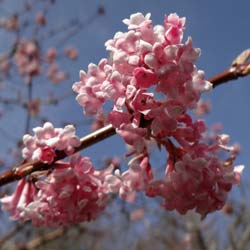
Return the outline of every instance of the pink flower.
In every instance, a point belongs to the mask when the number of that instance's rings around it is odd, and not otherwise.
[[[137,127],[133,124],[122,124],[117,131],[117,132],[124,140],[127,144],[133,146],[134,150],[135,150],[138,152],[142,152],[145,148],[146,144],[144,138],[147,132],[147,131],[145,128],[141,128]]]
[[[38,157],[39,160],[45,163],[50,163],[48,164],[52,163],[56,155],[54,149],[53,149],[50,147],[46,146],[40,149],[39,147],[40,150],[40,153]]]
[[[45,123],[43,127],[33,129],[35,135],[25,135],[23,139],[24,143],[23,156],[25,161],[36,160],[53,165],[52,171],[36,181],[34,191],[30,197],[27,192],[29,186],[24,181],[19,184],[13,197],[2,198],[4,206],[14,217],[24,220],[31,219],[35,225],[61,225],[95,219],[103,210],[106,204],[108,193],[115,193],[128,202],[134,201],[137,192],[145,192],[148,197],[160,197],[163,201],[162,206],[168,210],[177,210],[181,215],[193,209],[203,217],[209,213],[222,208],[232,187],[240,182],[243,166],[234,166],[234,162],[239,151],[238,145],[229,145],[229,135],[218,135],[216,130],[211,137],[208,133],[205,122],[200,120],[194,121],[189,112],[199,106],[201,94],[212,89],[212,84],[206,81],[204,72],[196,68],[195,63],[201,51],[193,46],[191,37],[182,43],[185,19],[173,14],[166,16],[163,25],[153,26],[149,14],[136,13],[123,21],[128,25],[128,32],[117,32],[113,39],[108,40],[105,45],[110,54],[108,59],[101,59],[98,65],[90,63],[87,71],[80,71],[80,80],[73,84],[73,89],[77,94],[76,100],[83,108],[85,114],[99,116],[98,127],[108,119],[131,150],[127,156],[134,156],[127,170],[121,172],[118,165],[112,164],[106,169],[102,171],[95,170],[89,158],[77,156],[73,157],[70,162],[54,162],[57,149],[71,155],[80,144],[80,140],[75,134],[75,128],[71,125],[61,128],[54,128],[51,123]],[[39,73],[39,51],[35,42],[21,42],[15,56],[18,68],[23,75],[33,76]],[[165,173],[161,179],[154,178],[149,161],[149,146],[150,142],[166,149],[168,158]],[[48,58],[50,65],[48,75],[51,79],[60,80],[63,74],[53,62],[55,57],[53,50]],[[112,111],[107,116],[103,108],[107,103]],[[69,51],[69,56],[75,58],[74,51]]]
[[[165,17],[164,24],[165,30],[166,28],[165,36],[167,40],[168,41],[172,44],[179,44],[181,41],[183,37],[183,30],[185,29],[184,24],[185,26],[185,18],[179,18],[179,17],[175,12],[174,14],[170,14],[170,15]]]
[[[24,159],[29,160],[37,160],[42,161],[46,163],[49,163],[53,162],[55,155],[55,150],[62,150],[68,154],[73,153],[75,147],[78,147],[80,144],[80,140],[75,134],[75,129],[73,125],[68,125],[63,128],[65,129],[59,128],[54,128],[52,123],[46,122],[43,127],[37,127],[33,129],[35,135],[33,136],[27,134],[23,136],[24,147],[22,153]]]
[[[80,71],[80,81],[73,84],[73,91],[77,92],[78,94],[76,99],[79,104],[85,109],[85,113],[88,115],[95,114],[101,111],[101,107],[105,101],[103,92],[101,90],[101,86],[102,84],[110,74],[111,70],[112,70],[110,65],[108,65],[107,60],[104,59],[100,61],[98,66],[91,63],[88,67],[88,72]]]
[[[146,14],[145,18],[142,13],[135,13],[130,16],[130,19],[124,19],[123,22],[124,24],[128,25],[128,29],[137,29],[146,24],[146,26],[149,22],[151,25],[152,21],[149,19],[151,15],[150,13]]]
[[[157,77],[153,71],[151,70],[146,69],[142,67],[138,68],[136,68],[133,73],[136,80],[136,86],[140,88],[148,88],[152,86],[156,82],[157,78]]]

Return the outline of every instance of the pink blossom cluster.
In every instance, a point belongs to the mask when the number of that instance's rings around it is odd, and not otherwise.
[[[10,196],[3,197],[1,200],[3,210],[10,213],[12,219],[21,221],[32,220],[32,223],[37,226],[57,226],[93,220],[102,212],[106,205],[108,197],[107,192],[107,188],[104,181],[105,177],[109,173],[111,169],[102,171],[95,171],[93,166],[89,158],[77,155],[71,158],[70,162],[57,162],[54,166],[54,170],[44,178],[34,182],[30,180],[21,179],[18,183],[15,192]]]
[[[142,142],[140,146],[142,149],[146,131],[141,124],[146,120],[152,122],[150,127],[152,135],[159,137],[170,135],[177,128],[178,124],[177,118],[184,113],[189,108],[195,108],[202,93],[211,89],[212,85],[205,80],[204,72],[196,68],[194,64],[196,58],[200,55],[200,50],[192,47],[192,40],[190,37],[185,43],[181,43],[184,29],[185,18],[179,18],[175,13],[165,17],[164,25],[153,26],[150,19],[150,14],[143,16],[140,12],[130,16],[130,19],[125,19],[124,23],[128,25],[129,31],[125,33],[119,32],[110,40],[106,41],[106,47],[110,52],[110,59],[101,59],[98,65],[90,64],[87,72],[80,71],[80,81],[73,84],[73,90],[78,93],[77,98],[78,103],[83,107],[86,114],[91,115],[102,112],[102,107],[107,100],[113,100],[113,109],[109,114],[109,120],[124,138],[129,145],[136,143],[135,148],[138,148],[138,141]],[[131,130],[139,138],[128,143],[129,139],[123,135],[131,134]]]
[[[34,136],[28,135],[30,134],[25,134],[23,137],[24,149],[23,147],[22,154],[23,158],[27,161],[35,161],[37,160],[46,163],[52,163],[56,155],[56,150],[60,150],[64,152],[69,155],[73,153],[75,148],[80,145],[80,140],[75,134],[75,129],[73,125],[68,125],[63,128],[54,128],[52,124],[47,122],[41,127],[37,127],[33,129]]]
[[[238,145],[228,146],[229,135],[219,135],[216,141],[208,145],[205,141],[194,144],[186,151],[182,150],[185,148],[177,148],[175,147],[167,150],[172,152],[169,156],[166,168],[165,177],[162,179],[154,180],[148,184],[146,192],[149,197],[161,196],[164,200],[162,206],[168,210],[172,210],[176,209],[179,213],[184,214],[188,211],[193,209],[204,217],[209,213],[220,209],[224,206],[227,199],[227,195],[233,185],[239,184],[242,171],[244,167],[241,165],[234,167],[233,162],[239,150]],[[229,154],[226,159],[220,159],[219,156],[223,151]]]
[[[74,154],[74,148],[79,146],[80,140],[75,134],[75,128],[69,124],[64,129],[54,128],[51,123],[45,123],[43,127],[33,128],[34,136],[25,135],[23,139],[24,143],[23,156],[26,161],[37,160],[54,165],[46,177],[37,177],[36,182],[21,180],[12,196],[1,198],[4,210],[8,211],[14,219],[31,220],[37,225],[58,225],[94,219],[105,207],[108,193],[116,193],[123,199],[130,202],[134,200],[138,191],[150,197],[161,197],[163,201],[162,206],[168,210],[176,210],[183,214],[193,209],[203,217],[212,212],[222,208],[233,185],[239,184],[243,166],[234,166],[234,161],[239,151],[238,145],[229,146],[229,136],[215,134],[210,138],[203,120],[194,120],[190,114],[190,110],[199,109],[203,110],[200,99],[201,94],[212,89],[212,84],[205,80],[204,72],[196,68],[195,62],[201,51],[193,47],[191,37],[182,43],[185,20],[172,13],[165,17],[163,25],[153,26],[149,14],[136,13],[123,21],[128,27],[128,32],[117,32],[114,38],[106,42],[106,47],[110,52],[110,58],[101,59],[98,65],[89,64],[87,72],[80,70],[80,81],[73,84],[73,89],[77,94],[76,100],[84,109],[84,114],[97,116],[94,129],[109,121],[131,149],[127,156],[134,156],[123,173],[114,165],[102,171],[95,171],[89,158],[73,157],[70,162],[54,162],[57,150],[62,150],[67,154]],[[165,173],[162,178],[156,178],[150,163],[150,143],[166,149],[168,159]],[[46,59],[52,64],[56,56],[56,50],[50,49]],[[103,106],[108,102],[112,102],[112,111],[106,116]]]
[[[165,176],[160,180],[152,178],[144,179],[145,174],[141,167],[132,165],[122,174],[118,170],[111,176],[107,176],[106,180],[109,184],[110,191],[118,193],[120,197],[126,200],[133,200],[135,192],[144,190],[149,197],[161,196],[164,200],[163,207],[169,210],[175,209],[181,213],[185,213],[189,210],[194,209],[203,216],[222,207],[232,186],[238,183],[242,172],[243,166],[234,167],[234,160],[238,152],[237,146],[229,146],[225,136],[217,136],[217,138],[224,138],[224,140],[214,140],[213,144],[204,138],[206,131],[206,125],[202,120],[194,121],[188,111],[195,109],[205,113],[207,106],[203,105],[200,98],[201,94],[212,89],[212,84],[205,80],[204,72],[197,69],[194,63],[200,54],[200,50],[193,47],[190,36],[183,44],[183,33],[185,29],[185,18],[179,18],[177,14],[171,14],[165,17],[163,25],[153,25],[149,14],[136,13],[123,21],[128,27],[128,32],[117,32],[113,39],[108,40],[105,45],[110,54],[108,59],[101,59],[98,65],[91,63],[88,67],[88,72],[80,71],[80,81],[73,84],[73,89],[77,94],[76,100],[83,108],[86,115],[99,115],[103,113],[103,106],[108,100],[113,103],[112,111],[108,115],[109,120],[119,134],[130,147],[131,151],[129,155],[136,154],[149,155],[148,144],[154,142],[160,147],[165,147],[168,154],[168,162]],[[220,159],[221,150],[229,153],[228,159],[224,160]]]

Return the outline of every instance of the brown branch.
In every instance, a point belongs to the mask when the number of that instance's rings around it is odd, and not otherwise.
[[[221,84],[250,74],[250,64],[249,60],[250,54],[250,50],[246,50],[238,56],[234,61],[231,67],[215,76],[208,79],[212,84],[214,88]],[[52,164],[46,164],[38,161],[32,162],[28,162],[18,166],[0,175],[0,187],[6,184],[22,178],[34,172],[43,170],[47,170],[51,168],[55,162],[64,158],[68,156],[62,151],[57,151],[57,156]],[[112,125],[108,125],[82,138],[81,139],[81,145],[77,148],[76,148],[74,152],[78,152],[109,137],[113,136],[116,132]]]
[[[237,78],[243,77],[250,74],[250,64],[248,63],[247,63],[244,68],[236,66],[233,66],[224,71],[217,75],[210,78],[209,81],[213,84],[213,88],[214,88],[220,85],[229,81],[239,79]],[[246,70],[242,70],[246,68],[248,67],[248,69]]]

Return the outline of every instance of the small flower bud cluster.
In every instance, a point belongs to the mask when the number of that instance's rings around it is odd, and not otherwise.
[[[75,134],[75,129],[73,125],[68,125],[63,128],[54,128],[52,124],[48,122],[46,122],[43,127],[37,127],[33,129],[34,136],[27,134],[23,136],[23,140],[24,146],[22,153],[23,157],[26,161],[40,161],[46,163],[52,163],[56,154],[55,150],[63,150],[66,154],[70,155],[74,152],[74,148],[78,147],[80,144],[80,140]]]

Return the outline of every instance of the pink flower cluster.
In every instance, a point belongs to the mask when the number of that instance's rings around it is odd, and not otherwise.
[[[125,19],[124,23],[128,25],[129,31],[125,33],[119,32],[110,40],[106,41],[106,47],[110,52],[110,59],[102,59],[98,65],[90,64],[87,73],[83,71],[80,72],[80,81],[73,84],[73,90],[78,93],[77,100],[88,116],[102,112],[102,105],[108,100],[113,100],[113,111],[109,114],[110,122],[119,130],[121,135],[129,133],[131,129],[136,130],[142,122],[142,120],[150,120],[152,124],[151,127],[151,133],[156,136],[168,135],[177,128],[177,117],[184,113],[188,108],[195,108],[202,93],[211,89],[212,85],[205,80],[204,72],[196,69],[194,63],[196,59],[200,54],[200,50],[192,47],[192,41],[190,37],[183,45],[182,40],[185,21],[185,18],[179,18],[175,13],[165,17],[164,25],[153,26],[148,13],[145,17],[140,13],[132,14],[130,19]],[[146,132],[140,128],[137,132],[133,132],[140,137],[144,137]],[[154,90],[160,94],[155,94],[151,91]]]
[[[159,196],[164,199],[162,206],[168,210],[172,210],[176,209],[179,213],[184,214],[189,210],[195,209],[195,211],[204,217],[209,213],[222,208],[225,204],[228,192],[230,191],[233,185],[239,184],[242,171],[244,167],[242,165],[235,167],[233,166],[233,162],[238,152],[238,145],[230,146],[227,145],[229,136],[225,135],[222,135],[217,138],[217,141],[210,145],[208,145],[204,142],[195,144],[189,152],[184,152],[183,149],[177,148],[172,148],[172,153],[169,157],[166,169],[165,178],[158,180],[153,180],[147,187],[146,194],[151,197]],[[219,159],[219,154],[223,151],[229,152],[229,156],[225,160]]]
[[[7,196],[1,199],[3,210],[10,213],[12,219],[21,221],[32,220],[32,223],[37,226],[56,226],[93,220],[102,212],[106,205],[107,199],[107,188],[104,181],[106,175],[109,174],[110,170],[100,171],[95,171],[89,158],[77,155],[77,156],[72,157],[70,162],[59,162],[55,164],[53,172],[43,179],[36,182],[29,181],[22,179],[19,181],[15,191],[11,196]]]
[[[34,136],[27,134],[23,136],[23,140],[24,146],[22,153],[24,159],[28,161],[32,160],[36,160],[41,161],[45,163],[52,163],[56,155],[56,150],[62,150],[68,155],[74,153],[74,148],[80,146],[80,140],[75,134],[75,129],[73,125],[68,125],[63,128],[54,128],[52,124],[48,122],[46,122],[43,127],[37,127],[33,129]]]
[[[206,136],[207,130],[205,123],[200,120],[194,121],[188,111],[196,109],[206,111],[200,100],[201,93],[209,91],[213,85],[205,80],[204,72],[197,69],[194,63],[200,53],[199,49],[193,48],[191,37],[182,43],[185,20],[172,13],[165,17],[163,25],[153,26],[149,13],[145,16],[138,12],[123,21],[128,27],[127,33],[117,32],[114,38],[106,42],[106,47],[110,52],[110,59],[101,59],[98,65],[89,64],[87,72],[80,71],[80,81],[73,84],[73,89],[77,94],[76,100],[84,109],[85,114],[97,116],[99,122],[94,123],[96,128],[109,121],[130,148],[129,156],[134,156],[125,172],[114,166],[102,171],[95,171],[89,158],[73,157],[70,162],[54,162],[56,150],[62,150],[67,154],[72,154],[81,141],[75,135],[75,128],[69,125],[62,129],[53,127],[52,123],[45,123],[43,127],[33,128],[34,136],[25,135],[23,139],[24,143],[23,156],[26,161],[37,160],[54,165],[46,177],[39,177],[36,182],[21,180],[12,196],[2,198],[3,208],[11,214],[13,218],[23,220],[32,219],[34,224],[50,226],[92,220],[104,209],[108,193],[115,193],[127,201],[134,201],[137,192],[143,192],[150,197],[161,197],[163,201],[162,206],[168,210],[176,210],[183,214],[193,209],[203,217],[209,213],[222,208],[233,185],[239,184],[243,166],[233,166],[239,149],[237,145],[229,146],[229,135],[220,135]],[[168,158],[165,174],[161,179],[155,178],[150,162],[150,151],[148,145],[153,144],[166,149]],[[103,107],[108,100],[113,104],[111,112],[106,117]],[[53,63],[57,52],[51,48],[47,56],[48,63]]]
[[[73,84],[73,89],[77,94],[76,100],[83,108],[86,115],[99,115],[103,113],[103,105],[108,101],[112,101],[113,105],[112,111],[108,115],[109,120],[131,149],[130,155],[135,154],[149,155],[148,144],[154,142],[160,147],[165,147],[168,154],[168,162],[165,176],[160,180],[144,178],[145,174],[139,162],[136,166],[131,165],[129,169],[122,174],[117,170],[113,175],[107,176],[108,185],[111,192],[119,193],[120,197],[126,200],[133,200],[135,192],[144,190],[149,197],[161,196],[164,200],[163,206],[169,210],[175,209],[181,213],[186,213],[189,209],[194,209],[203,216],[222,207],[232,186],[238,184],[243,166],[234,167],[233,163],[238,151],[236,146],[228,146],[224,136],[220,136],[212,143],[205,139],[206,125],[202,120],[194,121],[187,111],[191,109],[206,111],[200,100],[201,94],[212,89],[212,84],[205,80],[204,72],[197,69],[194,63],[200,54],[200,50],[193,47],[191,37],[182,43],[185,22],[185,18],[180,18],[175,14],[171,14],[165,17],[163,25],[153,25],[149,15],[137,13],[122,21],[128,26],[128,32],[117,32],[113,39],[107,41],[105,45],[110,52],[110,59],[101,59],[98,65],[89,64],[87,72],[80,70],[80,81]],[[224,160],[220,159],[221,150],[229,153],[228,159]]]

